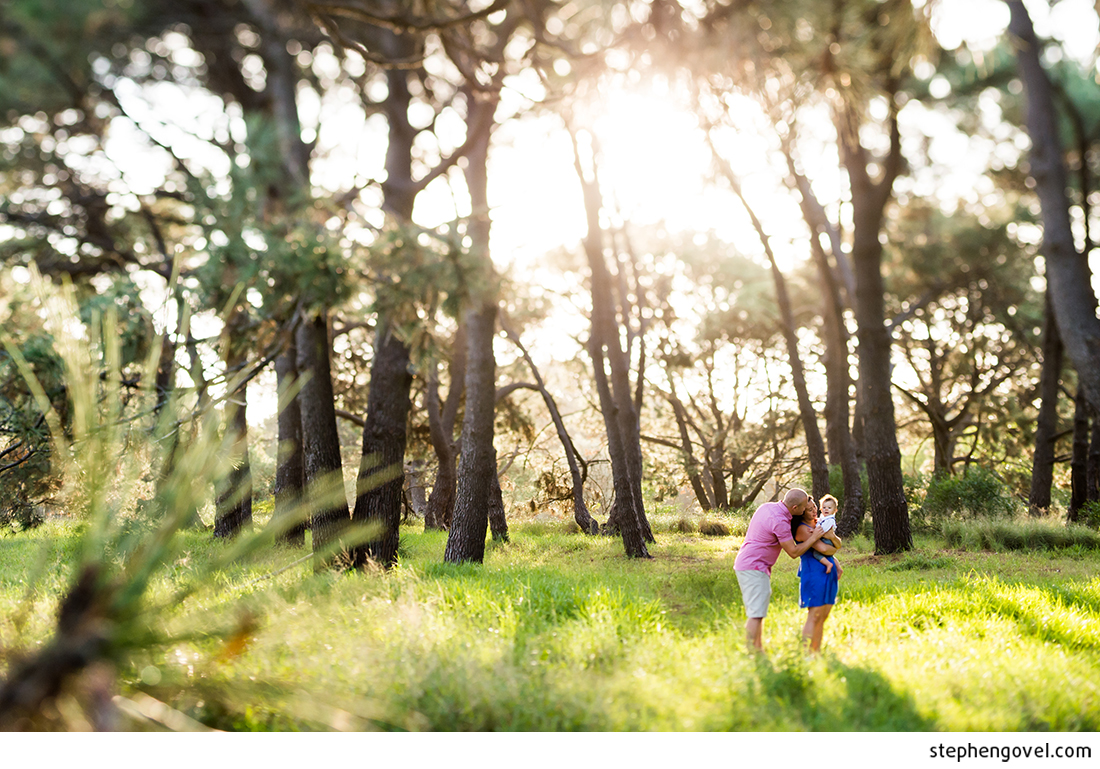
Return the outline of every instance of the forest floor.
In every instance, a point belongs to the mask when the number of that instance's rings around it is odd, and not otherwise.
[[[744,649],[744,613],[732,564],[742,538],[677,532],[675,521],[654,520],[653,560],[626,560],[620,540],[572,533],[564,522],[512,522],[510,543],[489,543],[484,565],[443,565],[445,534],[403,527],[399,566],[389,572],[312,574],[309,560],[280,571],[306,553],[278,547],[218,571],[181,603],[169,598],[228,546],[199,531],[181,534],[181,547],[154,581],[147,599],[150,626],[172,640],[139,647],[118,663],[118,692],[137,729],[164,724],[238,730],[716,730],[771,731],[1098,730],[1100,718],[1100,551],[1079,547],[1060,550],[999,552],[948,549],[936,535],[918,535],[915,551],[895,556],[876,557],[867,538],[855,537],[839,556],[845,568],[838,602],[826,625],[823,654],[809,658],[798,643],[806,611],[798,609],[796,563],[782,556],[773,573],[773,601],[765,626],[766,656],[748,655]],[[0,536],[0,650],[34,649],[51,637],[60,596],[71,579],[80,538],[79,527],[54,520],[38,530]]]

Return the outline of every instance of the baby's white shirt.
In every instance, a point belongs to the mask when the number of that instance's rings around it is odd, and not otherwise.
[[[836,527],[835,514],[823,516],[819,519],[818,523],[826,532]]]

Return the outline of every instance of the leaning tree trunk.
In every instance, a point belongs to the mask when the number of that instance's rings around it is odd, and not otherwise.
[[[274,488],[274,509],[271,523],[279,532],[279,540],[285,544],[296,547],[303,546],[306,526],[302,505],[304,478],[302,431],[300,404],[297,397],[287,399],[278,416],[278,441],[276,474]],[[276,358],[275,365],[278,392],[283,393],[298,385],[297,348],[292,337],[285,350]]]
[[[467,313],[466,319],[469,348],[466,377],[466,404],[461,437],[462,449],[455,507],[444,556],[446,562],[483,562],[490,501],[496,476],[495,450],[493,444],[495,409],[495,362],[493,347],[497,309],[496,303],[491,301]]]
[[[798,185],[803,216],[812,233],[811,248],[823,289],[824,302],[823,317],[825,333],[824,344],[824,361],[827,385],[825,410],[827,443],[830,463],[841,466],[844,491],[838,523],[838,532],[843,538],[852,535],[862,528],[865,510],[865,503],[856,446],[850,427],[851,403],[849,394],[852,387],[848,344],[849,335],[844,323],[844,306],[840,289],[842,282],[847,288],[847,296],[854,297],[854,279],[845,256],[841,250],[837,228],[830,225],[823,208],[814,195],[808,179],[797,170],[793,155],[786,149],[788,166]],[[821,232],[828,234],[838,266],[835,272],[818,236]],[[849,279],[846,283],[837,273],[844,273]]]
[[[252,477],[249,459],[246,410],[247,400],[247,383],[241,383],[226,401],[224,417],[226,442],[232,444],[231,457],[232,467],[220,484],[217,496],[213,535],[218,538],[231,538],[252,525]],[[237,337],[245,320],[244,313],[234,312],[226,328],[225,343],[228,350],[226,363],[229,379],[242,370],[247,362],[244,345]]]
[[[411,376],[409,372],[409,350],[390,327],[380,325],[377,329],[376,342],[363,438],[361,463],[357,482],[356,501],[352,518],[356,525],[372,524],[381,526],[381,534],[354,548],[353,564],[362,568],[369,558],[389,568],[396,563],[403,498],[404,474],[403,464],[406,445],[406,427],[410,405]]]
[[[1062,366],[1063,350],[1054,317],[1051,297],[1048,292],[1045,306],[1042,346],[1042,365],[1039,385],[1041,401],[1035,430],[1031,483],[1029,497],[1029,513],[1034,516],[1050,508],[1054,468],[1056,460],[1055,447],[1058,430],[1058,402],[1060,395],[1060,378]]]
[[[304,381],[298,396],[301,417],[305,491],[311,514],[312,544],[315,571],[322,571],[331,567],[337,558],[335,551],[339,539],[347,527],[350,519],[343,483],[340,448],[331,378],[330,354],[331,348],[326,314],[322,313],[311,319],[305,317],[298,327],[296,336],[297,368]]]
[[[565,425],[556,403],[546,387],[541,374],[519,336],[506,320],[502,317],[503,330],[520,351],[536,382],[538,389],[549,412],[565,454],[570,471],[574,504],[574,519],[581,531],[594,536],[599,530],[599,523],[591,516],[584,498],[584,480],[577,462],[578,453]]]
[[[807,389],[805,373],[798,347],[795,321],[785,277],[779,267],[768,235],[753,208],[743,194],[740,182],[731,165],[722,159],[720,164],[731,186],[748,214],[768,259],[774,283],[782,330],[792,372],[792,383],[795,389],[810,462],[813,496],[818,499],[829,493],[829,470],[824,443],[817,420],[817,415]]]
[[[892,186],[901,166],[900,136],[895,105],[890,118],[891,149],[882,179],[878,183],[871,181],[866,150],[859,143],[859,120],[850,108],[844,115],[838,131],[842,154],[852,190],[853,222],[853,244],[852,253],[856,286],[855,302],[858,331],[863,438],[872,510],[876,554],[884,554],[910,550],[913,545],[907,502],[905,495],[891,386],[891,340],[885,324],[885,289],[881,271],[882,245],[879,239],[886,205],[891,195]]]
[[[1053,306],[1059,333],[1067,355],[1078,374],[1079,383],[1093,413],[1100,413],[1100,319],[1096,317],[1097,299],[1092,287],[1091,274],[1087,258],[1076,249],[1070,221],[1070,202],[1067,193],[1067,176],[1058,129],[1058,112],[1054,105],[1051,84],[1040,62],[1041,47],[1026,9],[1021,0],[1006,0],[1011,12],[1009,31],[1015,38],[1019,71],[1027,93],[1027,126],[1032,145],[1029,155],[1030,170],[1040,202],[1043,224],[1043,252],[1050,295],[1057,298]]]
[[[695,458],[684,406],[677,396],[671,376],[669,376],[670,391],[665,394],[666,399],[672,407],[681,442],[681,453],[684,466],[690,484],[702,510],[706,513],[715,507],[710,494],[702,480],[698,462]]]

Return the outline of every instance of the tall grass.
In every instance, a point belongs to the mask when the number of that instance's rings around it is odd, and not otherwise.
[[[217,583],[159,616],[166,634],[203,623],[237,631],[185,639],[139,651],[120,668],[122,694],[133,703],[149,697],[199,724],[226,729],[645,730],[947,730],[1097,729],[1100,723],[1100,587],[1094,555],[937,553],[928,539],[909,556],[877,558],[866,541],[849,543],[840,601],[826,627],[825,654],[806,657],[797,643],[805,613],[797,608],[794,563],[784,558],[775,568],[775,593],[765,632],[770,654],[759,660],[743,651],[743,612],[732,566],[738,539],[662,534],[653,563],[627,561],[615,542],[517,522],[511,545],[490,546],[484,566],[442,564],[444,534],[405,531],[399,568],[389,573],[311,575],[306,565],[275,573],[296,558],[296,552],[273,547],[250,562],[225,563],[226,546],[193,532],[184,535],[179,557],[152,581],[150,597],[174,595],[208,561],[222,562]],[[59,554],[70,553],[78,531],[54,525],[34,539],[4,539],[24,574],[47,534]],[[52,571],[34,611],[49,613],[51,587],[64,583],[60,571]],[[0,598],[9,607],[21,598],[5,565]],[[155,721],[135,719],[130,727],[156,727]]]
[[[948,520],[941,523],[940,528],[945,543],[950,547],[974,550],[990,550],[998,552],[1039,550],[1044,551],[1064,549],[1085,550],[1100,550],[1100,532],[1080,525],[1065,524],[1060,521],[1026,519],[1020,520],[990,519],[971,521]]]

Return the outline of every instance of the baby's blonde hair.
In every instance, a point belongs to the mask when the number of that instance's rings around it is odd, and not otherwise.
[[[825,494],[819,501],[819,507],[823,506],[824,502],[828,500],[833,501],[839,511],[839,501],[834,496],[830,494]]]

